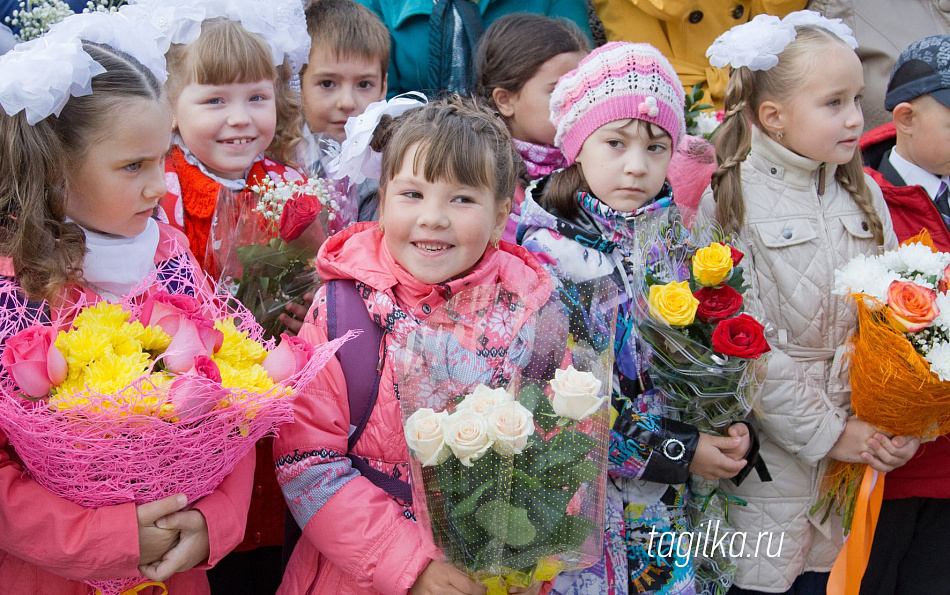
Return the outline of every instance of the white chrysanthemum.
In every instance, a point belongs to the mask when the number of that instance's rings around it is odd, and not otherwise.
[[[833,293],[840,295],[847,295],[853,293],[864,293],[886,303],[887,290],[892,281],[900,280],[900,275],[884,266],[880,258],[858,255],[843,267],[835,272],[835,286]]]
[[[934,344],[925,358],[930,364],[931,371],[938,375],[941,381],[950,381],[950,343],[944,342]]]
[[[913,277],[908,273],[921,273],[926,276],[940,276],[950,261],[950,255],[939,252],[935,253],[928,247],[922,244],[914,243],[900,247],[896,250],[887,252],[881,257],[883,264],[892,270],[905,274],[909,278]]]
[[[950,334],[950,297],[946,294],[938,292],[935,302],[936,306],[939,311],[932,324],[934,326],[938,327],[945,333]]]

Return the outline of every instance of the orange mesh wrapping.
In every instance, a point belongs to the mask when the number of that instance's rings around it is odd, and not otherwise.
[[[858,331],[851,340],[850,362],[851,402],[854,413],[862,419],[896,435],[938,436],[950,432],[950,382],[944,382],[931,372],[929,363],[915,350],[904,334],[892,328],[884,318],[883,309],[876,311],[867,306],[874,299],[857,293],[855,296],[858,320]]]

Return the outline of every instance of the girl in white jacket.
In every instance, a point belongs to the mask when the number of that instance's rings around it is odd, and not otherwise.
[[[823,523],[820,514],[810,515],[828,459],[866,463],[883,473],[903,464],[917,451],[917,438],[888,436],[850,414],[850,388],[846,371],[842,371],[844,347],[857,325],[852,309],[842,297],[831,294],[835,271],[858,254],[875,255],[880,247],[894,248],[897,242],[879,187],[863,174],[857,143],[864,127],[860,102],[864,80],[849,27],[805,10],[782,18],[763,15],[722,35],[708,50],[712,65],[733,67],[727,91],[725,120],[716,135],[718,168],[700,206],[699,225],[714,218],[727,230],[737,232],[751,263],[749,299],[759,302],[773,352],[752,419],[762,438],[761,453],[775,481],[764,483],[753,475],[739,487],[723,483],[721,487],[748,502],[746,507],[730,507],[730,519],[749,541],[746,549],[755,553],[737,558],[738,569],[731,595],[761,592],[799,594],[824,593],[828,575],[843,541],[841,519],[834,514]]]

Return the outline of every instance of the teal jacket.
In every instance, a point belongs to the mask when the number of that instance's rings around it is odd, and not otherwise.
[[[388,97],[412,90],[430,92],[439,91],[439,85],[433,83],[430,73],[430,18],[434,5],[433,0],[357,0],[376,14],[389,29],[392,43],[390,64],[388,72]],[[509,13],[524,12],[540,14],[551,17],[561,17],[573,21],[590,40],[593,45],[585,0],[476,0],[484,28],[499,18]]]

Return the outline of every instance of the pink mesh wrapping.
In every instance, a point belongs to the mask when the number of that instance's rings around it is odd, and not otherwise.
[[[16,386],[6,369],[0,370],[0,428],[5,432],[32,478],[51,492],[74,503],[93,508],[129,502],[145,503],[183,492],[191,503],[212,492],[261,438],[272,433],[277,425],[292,421],[292,402],[299,389],[311,381],[353,332],[338,340],[316,347],[314,355],[300,371],[262,395],[238,389],[225,389],[209,382],[195,390],[214,390],[218,401],[226,394],[232,404],[174,422],[133,411],[131,407],[101,411],[76,408],[57,414],[40,403],[29,402],[16,395]],[[242,306],[226,302],[226,298],[215,293],[199,269],[184,254],[174,270],[160,269],[143,281],[139,290],[157,286],[174,293],[193,294],[204,306],[208,317],[215,319],[235,316],[240,319],[239,329],[249,331],[249,337],[260,341],[262,331]],[[32,324],[50,324],[43,314],[45,304],[28,303],[16,284],[5,279],[0,282],[0,333],[5,338]],[[72,292],[68,302],[52,312],[52,324],[64,330],[79,311],[97,299],[82,292]],[[147,580],[141,577],[89,583],[106,595],[118,593]],[[138,298],[126,298],[124,305],[134,317],[140,312],[143,291],[132,290]],[[134,383],[147,391],[155,391],[145,376]],[[170,393],[170,383],[158,389],[167,397]],[[274,341],[261,341],[270,350]]]

